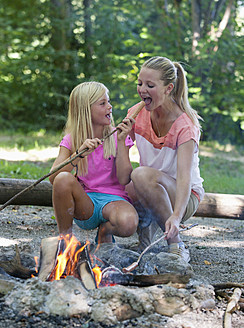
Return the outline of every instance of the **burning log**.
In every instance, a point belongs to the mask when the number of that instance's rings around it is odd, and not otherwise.
[[[94,274],[92,270],[91,263],[87,248],[86,246],[82,252],[81,252],[77,266],[77,270],[79,274],[81,280],[84,286],[87,290],[95,289],[98,287],[97,286]]]
[[[14,277],[25,279],[31,278],[31,277],[34,272],[32,271],[28,268],[24,267],[21,263],[20,255],[18,246],[16,244],[15,249],[16,253],[14,258],[10,260],[6,261],[0,261],[0,267],[8,274]]]
[[[79,278],[82,282],[85,288],[90,290],[97,288],[96,281],[91,265],[89,254],[87,247],[88,243],[82,244],[76,240],[75,236],[65,235],[67,236],[62,236],[47,238],[42,240],[41,246],[41,250],[40,265],[38,277],[43,281],[48,281],[59,280],[65,278],[70,275]]]
[[[41,243],[40,262],[38,270],[38,278],[43,281],[46,281],[53,270],[58,247],[59,239],[59,237],[51,237],[43,239],[42,239]]]

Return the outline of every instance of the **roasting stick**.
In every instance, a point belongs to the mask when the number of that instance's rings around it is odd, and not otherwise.
[[[167,232],[164,232],[163,236],[162,236],[158,239],[145,248],[145,249],[140,255],[138,258],[138,260],[127,267],[122,269],[123,273],[127,273],[132,271],[137,267],[138,267],[140,261],[143,255],[153,246],[159,242],[164,239],[167,234]],[[199,224],[193,224],[189,226],[181,229],[179,229],[179,232],[185,231],[190,229]]]
[[[25,192],[32,189],[33,188],[38,184],[45,179],[58,171],[73,161],[78,157],[79,157],[87,151],[89,150],[89,148],[85,148],[74,156],[74,157],[62,163],[57,167],[27,187],[15,195],[6,202],[0,207],[0,211],[4,209],[7,206],[14,200]],[[131,118],[135,119],[139,113],[145,105],[144,101],[141,101],[133,112],[128,116],[125,117],[127,118]],[[117,126],[113,131],[109,133],[103,138],[100,140],[103,142],[117,131],[120,129]]]

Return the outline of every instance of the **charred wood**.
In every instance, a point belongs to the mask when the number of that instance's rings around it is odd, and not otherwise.
[[[16,244],[15,251],[16,249],[16,253],[15,257],[9,260],[5,261],[0,261],[0,266],[5,272],[11,276],[19,278],[26,279],[30,278],[34,273],[33,271],[32,271],[28,268],[24,267],[21,263],[20,255],[19,250],[17,245]]]
[[[106,272],[103,276],[100,286],[104,286],[116,284],[127,286],[147,287],[149,286],[172,283],[185,286],[189,281],[191,275],[183,274],[171,273],[167,273],[151,275],[141,275],[125,274],[121,272],[115,270],[111,270]]]

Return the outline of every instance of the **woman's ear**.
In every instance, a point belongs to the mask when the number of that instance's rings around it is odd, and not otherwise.
[[[173,83],[169,83],[167,86],[166,90],[166,94],[169,95],[172,91],[174,87],[174,84]]]

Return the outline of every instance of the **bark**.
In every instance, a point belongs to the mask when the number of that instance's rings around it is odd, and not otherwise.
[[[90,10],[91,0],[84,0],[83,4],[84,6],[84,49],[85,59],[85,63],[83,71],[86,78],[88,78],[91,74],[91,66],[93,51],[92,42],[91,44],[92,29],[91,14]]]
[[[201,217],[207,217],[220,218],[235,219],[244,220],[244,195],[223,194],[211,193],[206,193],[203,200],[200,204],[198,209],[194,216]],[[29,205],[48,206],[52,206],[52,185],[47,181],[43,181],[32,189],[21,195],[12,201],[11,205]],[[16,194],[35,182],[35,180],[16,179],[12,179],[0,178],[0,204],[3,204]]]
[[[196,54],[196,50],[198,45],[198,41],[200,38],[201,29],[200,28],[200,20],[201,22],[200,16],[200,12],[201,12],[200,8],[200,4],[199,0],[192,0],[191,11],[192,9],[192,32],[193,36],[192,43],[192,50],[193,54]]]

